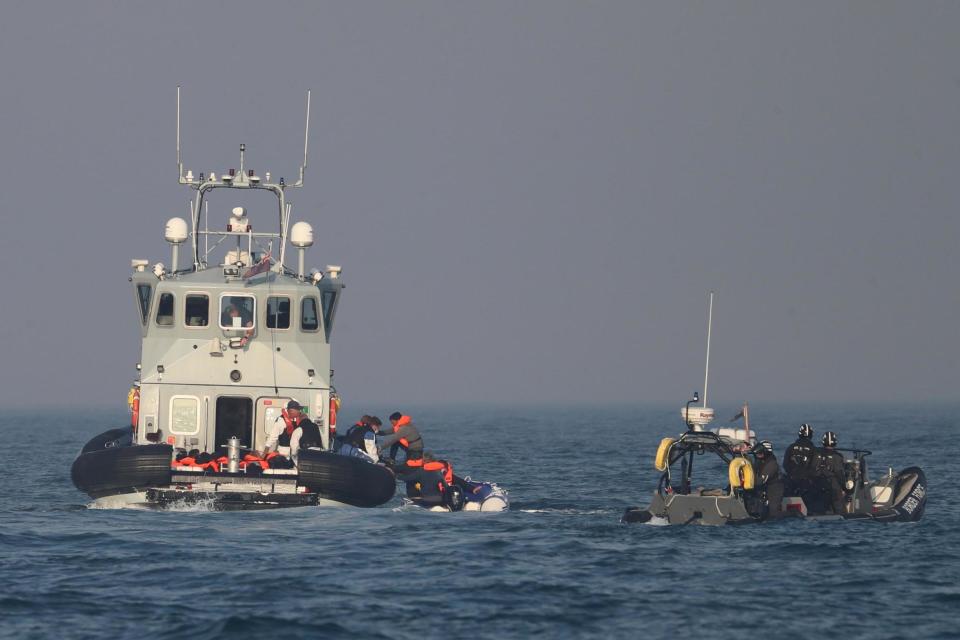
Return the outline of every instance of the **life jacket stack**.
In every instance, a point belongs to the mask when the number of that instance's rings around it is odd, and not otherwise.
[[[218,473],[226,469],[230,459],[225,455],[215,458],[210,453],[201,453],[196,450],[192,450],[188,453],[179,454],[171,464],[172,468],[190,467],[194,470],[210,471]],[[272,463],[274,468],[292,468],[292,463],[276,452],[270,452],[264,459],[252,453],[245,454],[239,463],[240,470],[251,472],[258,468],[262,471],[270,469]]]

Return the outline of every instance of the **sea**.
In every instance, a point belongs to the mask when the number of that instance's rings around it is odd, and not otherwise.
[[[658,477],[652,463],[659,440],[684,430],[678,406],[634,406],[561,408],[403,407],[420,427],[428,449],[452,462],[458,474],[497,483],[509,490],[511,509],[502,513],[433,513],[395,500],[379,508],[303,508],[255,512],[214,512],[203,506],[169,511],[95,508],[70,482],[70,465],[82,445],[96,434],[129,421],[126,409],[0,411],[0,433],[9,453],[0,496],[0,638],[444,638],[906,638],[960,638],[960,484],[955,477],[960,406],[751,405],[751,426],[781,454],[804,421],[819,435],[832,429],[841,445],[870,449],[872,474],[918,465],[927,473],[929,497],[924,518],[917,523],[783,521],[736,527],[625,525],[619,522],[625,507],[647,504]],[[374,411],[384,418],[394,407],[365,407],[354,415],[345,406],[342,423]]]

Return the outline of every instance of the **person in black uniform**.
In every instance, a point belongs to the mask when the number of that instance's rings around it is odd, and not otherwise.
[[[844,480],[844,458],[842,454],[835,450],[838,441],[835,432],[826,432],[822,439],[823,447],[818,451],[816,471],[817,484],[821,493],[826,494],[833,513],[838,514],[844,513],[846,500],[843,488]]]
[[[756,461],[755,465],[756,487],[757,494],[763,502],[766,519],[779,519],[782,515],[782,500],[784,492],[784,484],[781,478],[779,465],[773,451],[773,445],[768,441],[761,441],[754,451]]]
[[[365,454],[372,462],[378,462],[378,450],[376,442],[376,437],[382,424],[381,420],[376,416],[363,415],[357,423],[350,427],[341,440],[344,444],[348,445]]]
[[[786,476],[786,485],[787,495],[798,496],[802,498],[807,502],[813,491],[813,481],[816,469],[817,453],[817,448],[812,441],[813,431],[809,424],[804,423],[800,427],[797,440],[786,449],[783,465]]]

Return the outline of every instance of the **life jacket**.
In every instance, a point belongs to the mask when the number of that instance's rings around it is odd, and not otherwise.
[[[265,458],[261,458],[253,454],[246,454],[239,463],[240,469],[246,469],[247,466],[254,463],[259,464],[264,471],[270,468],[269,460],[278,455],[276,452],[270,452]]]
[[[349,428],[342,441],[358,449],[364,449],[365,442],[364,441],[367,433],[375,433],[371,425],[359,422]]]
[[[311,447],[318,447],[322,446],[322,438],[318,426],[308,419],[300,421],[299,427],[302,431],[299,442],[299,446],[301,450]]]
[[[175,467],[184,466],[195,467],[204,470],[210,469],[218,473],[220,470],[220,463],[216,458],[202,463],[197,461],[194,457],[186,456],[173,461],[170,466]]]
[[[396,433],[404,426],[408,425],[412,423],[412,417],[403,414],[394,427],[393,433]],[[398,441],[401,446],[405,449],[409,448],[411,441],[406,438],[400,438]],[[422,438],[417,438],[419,439],[412,441],[415,442]]]
[[[290,438],[293,432],[300,424],[304,419],[302,412],[299,418],[295,420],[288,414],[286,409],[281,410],[281,415],[286,425],[285,429],[278,438],[278,446],[283,446],[288,447],[290,444]]]
[[[424,471],[433,472],[442,472],[444,481],[449,485],[453,483],[454,477],[452,466],[449,462],[442,460],[435,460],[428,462],[422,463],[423,469]]]

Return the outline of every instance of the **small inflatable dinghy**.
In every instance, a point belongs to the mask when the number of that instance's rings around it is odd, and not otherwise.
[[[442,489],[438,485],[434,490],[422,480],[411,480],[406,483],[407,497],[405,502],[433,511],[452,512],[461,511],[484,512],[497,512],[509,510],[508,492],[494,483],[474,481],[469,478],[455,477],[453,482]]]
[[[215,510],[249,510],[299,506],[340,505],[375,507],[391,500],[396,491],[396,480],[392,471],[385,466],[319,449],[308,449],[300,452],[297,467],[283,457],[260,459],[250,450],[225,448],[215,453],[176,452],[170,444],[132,445],[131,429],[127,427],[108,431],[94,438],[85,445],[72,465],[71,476],[76,487],[97,501],[162,508],[203,503]]]

